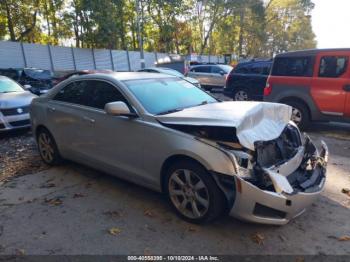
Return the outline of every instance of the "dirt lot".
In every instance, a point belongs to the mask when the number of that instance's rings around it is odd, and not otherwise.
[[[58,168],[49,168],[41,163],[32,138],[29,133],[17,133],[0,137],[0,167],[2,184],[0,188],[0,254],[194,254],[296,254],[300,255],[313,254],[350,254],[350,241],[340,241],[344,235],[350,236],[350,197],[340,191],[344,188],[350,188],[350,125],[332,124],[318,124],[313,127],[310,133],[317,143],[323,138],[328,144],[331,155],[326,189],[319,200],[305,213],[285,226],[278,227],[245,223],[228,217],[224,218],[210,225],[196,226],[184,222],[175,216],[161,195],[129,183],[76,164],[68,163]]]

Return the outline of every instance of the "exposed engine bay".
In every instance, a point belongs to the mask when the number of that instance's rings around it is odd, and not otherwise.
[[[293,124],[288,124],[278,138],[268,141],[257,141],[254,143],[255,151],[245,148],[240,143],[236,135],[236,128],[232,127],[218,126],[203,126],[164,124],[169,127],[192,135],[200,139],[211,142],[223,149],[233,154],[237,163],[239,176],[249,182],[261,189],[274,192],[283,192],[291,194],[299,192],[312,192],[318,190],[318,186],[325,177],[326,165],[324,159],[325,150],[319,154],[323,157],[317,157],[317,150],[310,138],[306,136],[303,142],[297,128]]]

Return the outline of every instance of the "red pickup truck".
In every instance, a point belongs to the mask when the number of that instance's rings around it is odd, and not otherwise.
[[[309,125],[311,121],[331,121],[350,122],[350,68],[349,64],[350,48],[344,49],[318,49],[289,52],[277,55],[274,59],[273,65],[264,90],[264,101],[284,103],[293,107],[292,120],[296,122],[301,128],[305,128]]]

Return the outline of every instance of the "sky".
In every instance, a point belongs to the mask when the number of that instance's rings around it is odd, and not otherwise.
[[[337,48],[346,47],[350,48],[350,0],[314,0],[311,2],[315,3],[315,7],[312,13],[312,21],[313,31],[315,32],[317,41],[317,48]]]

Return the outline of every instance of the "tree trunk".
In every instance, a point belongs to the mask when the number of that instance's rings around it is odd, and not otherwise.
[[[10,8],[8,4],[7,0],[5,0],[5,4],[7,19],[7,24],[10,35],[11,42],[12,41],[16,41],[16,38],[14,30],[13,22],[12,20]]]

